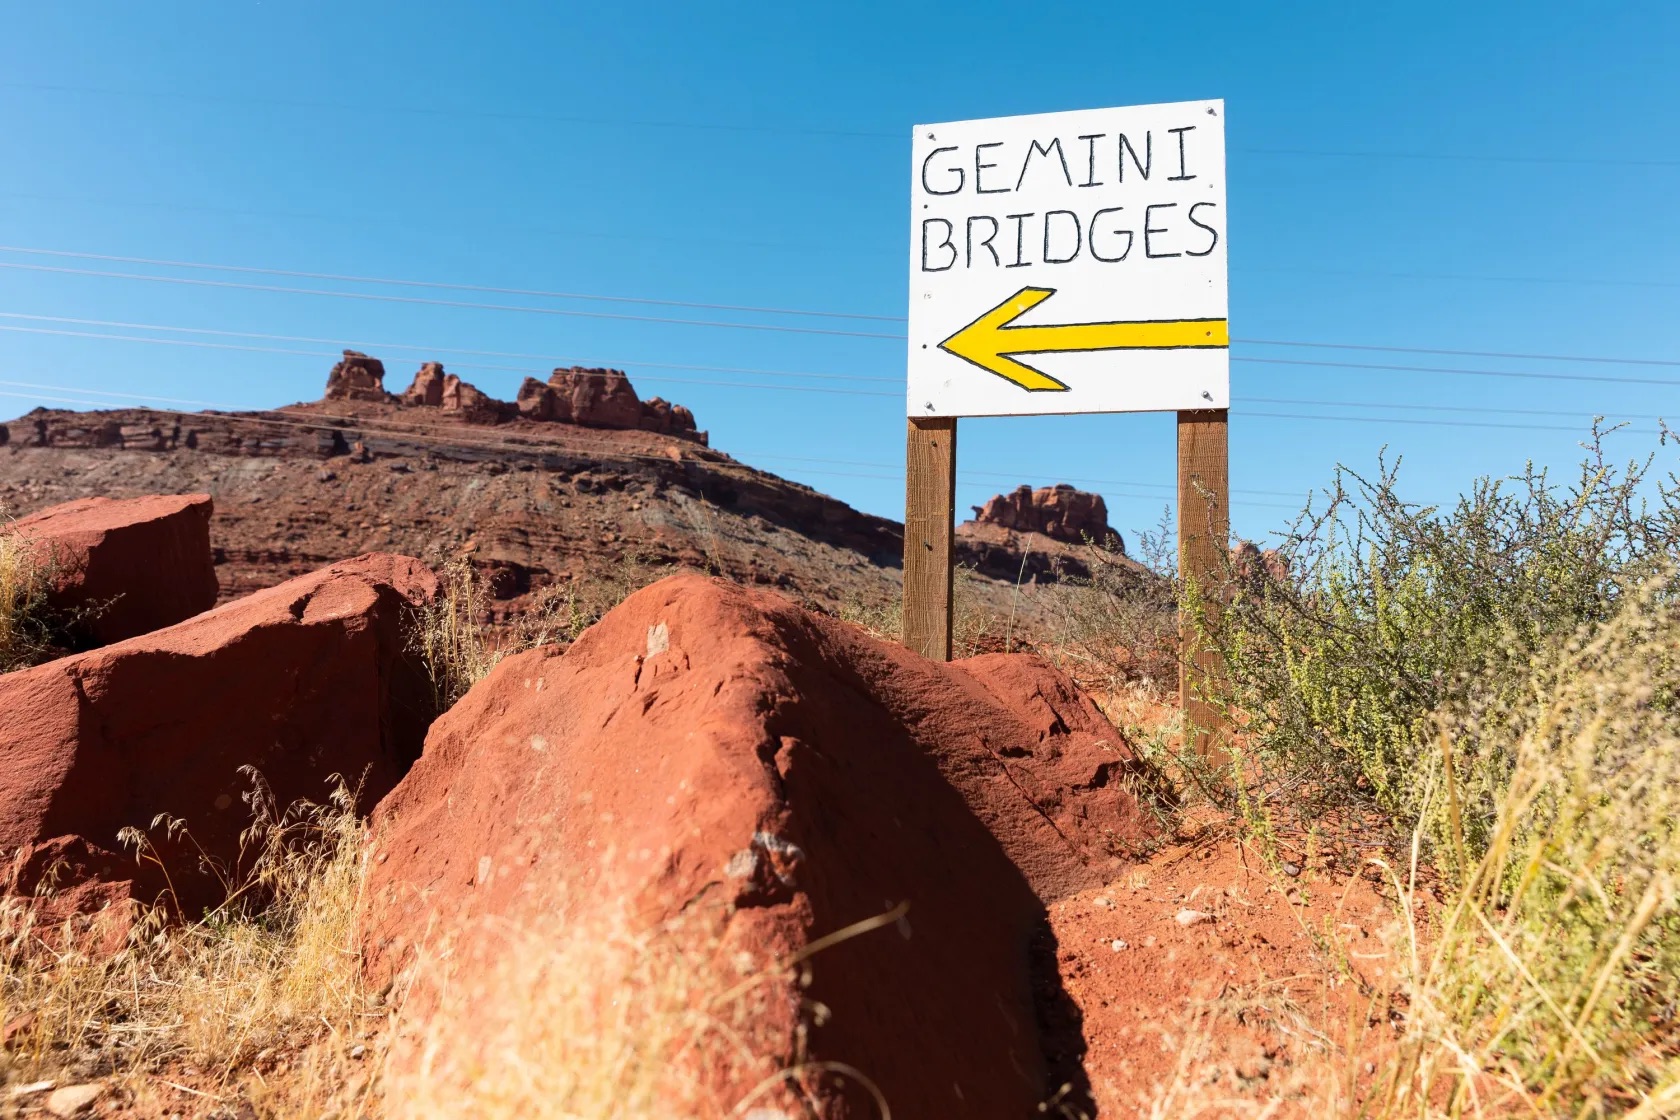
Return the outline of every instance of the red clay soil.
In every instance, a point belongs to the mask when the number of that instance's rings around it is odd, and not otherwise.
[[[1380,895],[1373,868],[1352,877],[1314,866],[1269,869],[1255,852],[1227,838],[1166,848],[1105,886],[1061,899],[1050,906],[1062,982],[1082,1013],[1086,1069],[1100,1117],[1165,1116],[1310,1116],[1324,1077],[1344,1075],[1349,1060],[1342,1048],[1350,1037],[1375,1043],[1366,1020],[1373,994],[1395,981],[1404,950],[1392,905]]]
[[[628,884],[649,926],[708,905],[720,909],[731,943],[772,961],[908,900],[902,920],[816,954],[808,991],[786,975],[770,980],[775,996],[752,1028],[772,1071],[807,1056],[862,1068],[881,1087],[899,1120],[978,1117],[1019,1120],[1078,1073],[1079,1041],[1057,973],[1043,902],[1100,885],[1159,836],[1133,791],[1145,778],[1125,742],[1063,675],[1035,657],[995,655],[948,667],[767,594],[696,576],[672,576],[632,596],[564,653],[544,648],[506,660],[432,728],[422,760],[374,814],[379,844],[364,927],[375,976],[387,975],[416,944],[453,944],[468,974],[495,964],[477,957],[509,921],[588,929],[590,917]],[[813,1077],[801,1086],[805,1102],[823,1117],[872,1117],[875,1107],[852,1083]],[[821,1001],[833,1017],[811,1028],[806,1052],[797,1021],[801,1000]],[[761,1069],[721,1073],[736,1091],[759,1080]],[[521,992],[485,992],[486,1000],[518,1000]]]

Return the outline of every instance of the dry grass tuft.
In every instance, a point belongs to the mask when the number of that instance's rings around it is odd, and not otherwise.
[[[1663,577],[1629,598],[1610,625],[1535,668],[1530,702],[1497,713],[1491,724],[1516,739],[1481,748],[1508,750],[1514,759],[1493,829],[1479,858],[1457,841],[1463,883],[1418,965],[1418,979],[1410,992],[1407,1034],[1382,1089],[1383,1114],[1565,1115],[1575,1117],[1654,1116],[1680,1113],[1680,611],[1671,577]],[[1474,713],[1442,728],[1443,742],[1475,736],[1491,713]],[[1456,819],[1457,792],[1447,750],[1435,786]]]
[[[52,574],[48,565],[43,564],[38,550],[9,526],[4,509],[0,507],[0,673],[36,664],[50,655],[54,642],[47,601]]]
[[[1164,517],[1157,531],[1138,534],[1139,559],[1135,562],[1116,550],[1093,542],[1084,547],[1090,578],[1063,577],[1054,587],[1048,601],[1052,617],[1050,640],[1046,644],[1059,666],[1090,690],[1107,694],[1135,693],[1162,700],[1176,700],[1179,662],[1178,591],[1168,523]]]
[[[592,909],[587,917],[560,927],[543,920],[506,924],[475,933],[467,945],[429,956],[416,970],[426,1009],[396,1031],[384,1090],[390,1114],[426,1120],[468,1116],[530,1120],[720,1120],[755,1108],[784,1109],[767,1115],[804,1115],[797,1102],[800,1085],[833,1072],[801,1064],[799,1055],[785,1053],[788,1028],[803,1012],[787,995],[788,966],[734,946],[720,917],[692,910],[651,931],[631,914],[631,892],[607,892],[622,902]]]
[[[324,805],[298,805],[276,815],[254,796],[259,818],[248,836],[258,855],[248,880],[236,888],[228,904],[194,924],[172,924],[162,911],[140,911],[129,917],[108,911],[94,921],[46,928],[26,900],[9,900],[0,911],[0,1021],[8,1032],[0,1056],[0,1086],[42,1080],[108,1079],[113,1099],[140,1110],[180,1097],[195,1101],[194,1108],[242,1103],[264,1118],[358,1114],[372,1090],[370,1078],[349,1054],[359,1045],[364,1053],[381,1016],[363,988],[353,921],[362,885],[365,829],[353,812],[354,796],[341,786]]]
[[[1680,1115],[1680,598],[1671,573],[1631,594],[1608,623],[1534,661],[1522,689],[1491,685],[1484,705],[1442,713],[1437,722],[1444,748],[1424,778],[1449,820],[1460,821],[1464,807],[1452,765],[1463,746],[1504,756],[1508,769],[1483,843],[1471,847],[1454,824],[1457,885],[1443,905],[1433,904],[1418,879],[1431,805],[1413,836],[1410,868],[1385,867],[1409,941],[1409,965],[1394,985],[1370,991],[1362,1011],[1286,1083],[1240,1085],[1208,1060],[1206,1018],[1187,1017],[1180,1067],[1149,1104],[1152,1117],[1337,1117],[1388,1120],[1527,1117],[1650,1118]]]
[[[436,600],[417,611],[411,625],[411,646],[426,666],[433,685],[434,710],[439,713],[448,710],[504,657],[538,646],[572,641],[631,594],[667,573],[634,552],[625,554],[606,574],[581,584],[568,582],[550,585],[537,594],[529,611],[506,626],[491,625],[491,598],[485,577],[465,559],[448,562],[440,570],[442,589]]]

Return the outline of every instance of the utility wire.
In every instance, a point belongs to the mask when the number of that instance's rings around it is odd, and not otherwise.
[[[905,322],[907,317],[871,314],[699,302],[654,298],[596,294],[366,276],[196,262],[26,247],[0,245],[0,252],[187,269],[218,271],[296,278],[441,290],[453,290],[544,298],[607,302],[774,315],[894,322]]]
[[[56,93],[74,93],[123,99],[158,99],[269,106],[339,114],[348,112],[521,121],[620,128],[649,128],[696,131],[839,137],[909,141],[910,126],[894,130],[867,130],[722,121],[661,120],[470,109],[430,106],[313,101],[194,92],[122,89],[65,84],[0,81],[0,88]],[[1617,166],[1662,167],[1680,166],[1680,160],[1582,156],[1541,156],[1494,153],[1453,153],[1272,147],[1232,147],[1232,153],[1292,157],[1582,166]]]
[[[407,229],[427,228],[384,213],[351,212],[319,213],[218,206],[34,192],[0,191],[0,198],[36,201],[69,202],[84,205],[259,217],[274,219],[364,224],[383,221]],[[1407,272],[1364,269],[1332,269],[1274,266],[1238,266],[1231,270],[1236,274],[1295,274],[1454,282],[1538,284],[1585,286],[1679,288],[1680,282],[1575,276],[1556,277]],[[735,248],[761,248],[802,252],[804,246],[791,242],[737,238],[658,235],[517,224],[498,227],[507,232],[522,232],[559,237],[674,244],[725,245]],[[847,314],[843,318],[864,317]]]
[[[649,323],[902,341],[903,334],[885,334],[824,328],[633,315],[572,309],[499,304],[375,293],[303,288],[188,277],[175,277],[9,262],[0,262],[0,268],[17,270],[287,294],[318,296],[407,304]]]
[[[1649,385],[1680,387],[1680,380],[1496,370],[1233,356],[1232,363],[1405,372],[1570,382]],[[331,359],[337,354],[299,349],[127,335],[62,328],[30,327],[0,324],[0,332],[35,334],[258,353],[270,353]],[[733,372],[774,377],[902,384],[900,379],[816,372],[763,370],[744,367],[682,365],[677,363],[625,363],[629,365],[708,372]],[[306,341],[343,346],[345,341],[301,337],[131,323],[134,329],[212,334],[217,336]],[[509,352],[453,349],[414,344],[357,342],[349,345],[391,349],[493,355]],[[1407,408],[1412,406],[1382,402],[1339,402],[1297,400],[1278,402],[1345,407]],[[637,374],[645,380],[662,383],[736,386],[743,383]],[[898,393],[765,385],[761,387],[806,391],[824,391],[841,395],[897,397]],[[450,368],[528,373],[527,367],[492,364],[450,362]],[[0,312],[0,317],[51,322],[102,324],[110,321],[76,319]],[[527,355],[535,361],[585,363],[584,359],[557,359],[550,356]],[[1481,408],[1473,410],[1488,413],[1511,410]]]
[[[1347,350],[1448,356],[1579,363],[1590,363],[1680,367],[1680,359],[1659,359],[1580,355],[1565,355],[1541,353],[1434,348],[1313,341],[1242,338],[1233,338],[1233,342],[1258,346]]]
[[[302,356],[331,360],[340,356],[333,353],[285,348],[210,342],[191,339],[171,339],[0,324],[0,332],[36,334],[220,350]],[[779,391],[815,392],[836,395],[863,396],[902,399],[903,394],[816,386],[796,386],[754,382],[721,381],[712,379],[675,377],[661,374],[637,374],[640,380],[657,384],[686,384]],[[450,369],[498,371],[531,374],[529,367],[474,363],[450,363]],[[582,373],[580,376],[606,378],[610,373]],[[822,376],[789,373],[775,375],[787,377]],[[706,368],[670,365],[663,368]]]
[[[1235,363],[1281,366],[1370,370],[1554,381],[1646,385],[1680,387],[1680,380],[1671,379],[1626,377],[1588,374],[1556,374],[1527,371],[1507,371],[1446,367],[1416,366],[1315,360],[1291,358],[1272,359],[1233,355],[1230,360]]]
[[[606,366],[616,361],[630,366],[801,378],[903,384],[903,378],[728,366],[665,363],[652,361],[571,357],[417,344],[249,332],[56,316],[33,315],[0,311],[0,318],[30,321],[266,340],[311,343],[341,347],[366,347],[371,350],[410,350],[428,354],[439,353],[524,359],[552,365]],[[316,355],[311,351],[275,351]]]
[[[493,304],[371,293],[252,284],[231,281],[28,264],[20,262],[0,262],[0,268],[131,280],[352,299],[654,323],[903,341],[902,333],[863,332],[821,328],[630,315],[572,309]],[[901,322],[903,317],[819,310],[683,302],[658,298],[553,292],[447,283],[279,270],[251,266],[169,261],[161,259],[80,253],[62,250],[0,246],[1,251],[260,274],[341,279],[361,283],[403,285],[491,292],[513,292],[557,298],[588,299],[784,315]],[[1357,351],[1595,364],[1609,364],[1680,368],[1680,359],[1633,358],[1601,355],[1577,355],[1259,338],[1236,336],[1231,341],[1237,345]],[[1282,364],[1279,360],[1233,356],[1233,360]],[[1412,367],[1347,366],[1351,368],[1384,368],[1414,371]],[[1637,381],[1628,383],[1669,384]]]
[[[1645,420],[1662,420],[1662,415],[1610,412],[1585,408],[1577,410],[1538,410],[1475,406],[1426,405],[1373,401],[1343,401],[1302,398],[1241,397],[1254,403],[1323,407],[1469,412],[1480,415],[1601,416]],[[325,360],[337,357],[332,353],[285,348],[126,335],[65,329],[28,327],[0,324],[0,332],[37,334],[198,348],[314,357]],[[687,384],[717,387],[809,392],[897,399],[900,393],[676,377],[659,374],[638,375],[639,380],[655,384]],[[1370,366],[1347,363],[1300,363],[1278,360],[1274,364],[1315,364],[1351,368],[1399,369],[1426,372],[1571,380],[1630,381],[1637,383],[1672,384],[1634,379],[1575,377],[1564,375],[1501,373],[1496,371],[1446,370],[1427,367]],[[816,377],[839,380],[882,381],[886,379],[785,371],[753,371],[738,367],[689,367],[670,364],[666,368],[736,370],[785,377]],[[479,363],[451,363],[449,368],[529,373],[526,367]],[[1239,415],[1268,415],[1245,408]],[[410,349],[425,350],[419,346],[406,346]]]

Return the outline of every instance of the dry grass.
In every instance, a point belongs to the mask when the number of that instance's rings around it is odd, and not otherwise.
[[[450,951],[432,953],[415,971],[426,1010],[396,1030],[384,1089],[389,1114],[423,1120],[475,1117],[544,1120],[717,1120],[763,1108],[765,1117],[802,1115],[799,1085],[835,1072],[801,1059],[800,1002],[788,983],[799,968],[733,944],[724,917],[696,908],[650,930],[630,912],[635,891],[599,891],[590,894],[612,898],[558,929],[548,916],[481,929]]]
[[[1139,693],[1162,700],[1176,700],[1179,662],[1178,598],[1173,559],[1164,530],[1139,534],[1141,560],[1135,563],[1119,552],[1095,543],[1085,546],[1085,560],[1092,574],[1087,579],[1064,578],[1055,585],[1047,599],[1051,616],[1049,640],[1045,644],[1057,664],[1089,690],[1110,694]]]
[[[49,654],[53,645],[47,605],[51,574],[49,566],[42,563],[39,551],[10,527],[4,508],[0,508],[0,673],[35,664]]]
[[[11,899],[0,911],[0,1021],[8,1032],[0,1057],[0,1085],[101,1079],[111,1100],[140,1114],[178,1112],[182,1099],[194,1102],[189,1110],[244,1104],[255,1116],[279,1118],[359,1114],[373,1088],[360,1060],[381,1017],[364,990],[353,924],[363,878],[364,827],[352,811],[353,798],[342,788],[323,806],[298,805],[281,814],[264,804],[260,788],[252,799],[258,817],[248,838],[257,854],[250,877],[223,908],[193,924],[174,924],[162,911],[106,912],[93,920],[45,926],[36,907]]]
[[[1002,645],[1008,640],[1012,627],[1010,619],[999,616],[987,608],[978,589],[978,581],[983,579],[971,566],[959,565],[953,569],[952,626],[953,658],[970,657]],[[836,614],[842,620],[858,625],[880,640],[897,642],[903,638],[902,597],[872,600],[852,598],[841,603]]]
[[[492,602],[485,577],[466,560],[451,561],[441,568],[442,591],[434,601],[417,611],[411,626],[411,645],[428,669],[433,689],[434,711],[446,711],[504,657],[541,645],[571,642],[624,599],[666,573],[635,552],[626,553],[607,573],[581,584],[569,582],[550,585],[537,594],[530,609],[511,624],[499,627],[490,624]]]
[[[1629,598],[1609,624],[1533,665],[1522,703],[1495,689],[1496,705],[1439,718],[1442,743],[1474,742],[1479,750],[1507,752],[1511,763],[1485,847],[1474,851],[1458,840],[1459,887],[1438,907],[1418,884],[1424,829],[1413,836],[1411,867],[1387,868],[1409,939],[1409,964],[1396,985],[1371,992],[1360,1013],[1291,1082],[1234,1088],[1229,1072],[1207,1067],[1206,1021],[1188,1020],[1181,1066],[1152,1102],[1153,1116],[1294,1116],[1433,1120],[1460,1117],[1655,1117],[1680,1115],[1680,612],[1671,578],[1665,576]],[[1463,811],[1451,761],[1458,752],[1444,749],[1431,773],[1431,791],[1455,821]]]

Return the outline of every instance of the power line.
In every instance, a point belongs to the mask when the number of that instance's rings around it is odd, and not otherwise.
[[[85,94],[130,100],[140,98],[257,105],[337,113],[354,112],[522,121],[620,128],[636,128],[839,137],[901,141],[909,140],[909,126],[893,131],[716,121],[658,120],[392,104],[363,104],[158,90],[129,90],[54,83],[9,82],[0,82],[0,87],[40,92]],[[1680,166],[1680,159],[1635,159],[1586,156],[1521,155],[1505,153],[1459,153],[1238,146],[1228,150],[1236,154],[1292,157],[1583,166],[1617,166],[1662,167]]]
[[[1474,413],[1481,415],[1527,415],[1561,417],[1600,417],[1646,420],[1662,420],[1664,416],[1653,414],[1612,413],[1593,409],[1559,410],[1547,410],[1475,406],[1465,405],[1461,406],[1369,401],[1340,401],[1287,398],[1254,397],[1245,395],[1239,398],[1243,402],[1321,407],[1393,409]]]
[[[1680,166],[1680,159],[1637,159],[1553,156],[1530,156],[1490,153],[1475,153],[1385,152],[1365,150],[1301,149],[1291,148],[1251,148],[1232,148],[1231,151],[1248,154],[1297,157],[1369,159],[1407,161],[1425,161],[1576,166],[1599,166],[1672,167]]]
[[[428,354],[437,353],[527,359],[541,363],[606,366],[618,361],[630,366],[787,377],[902,384],[903,378],[730,366],[683,364],[636,360],[571,357],[418,344],[235,331],[196,327],[0,312],[0,318],[44,322],[279,341],[312,343],[342,347],[366,347],[372,350],[410,350]],[[317,355],[309,351],[276,350],[275,352]],[[515,367],[463,366],[459,368],[485,368],[506,369]],[[151,341],[132,337],[131,341]]]
[[[1522,360],[1680,367],[1680,359],[1655,359],[1597,356],[1433,348],[1312,341],[1247,338],[1232,338],[1233,342],[1248,345],[1299,348],[1330,349]]]
[[[1570,382],[1650,385],[1673,387],[1680,387],[1680,382],[1672,379],[1638,378],[1583,374],[1554,374],[1529,371],[1506,371],[1445,367],[1434,367],[1295,359],[1272,359],[1233,355],[1230,359],[1232,363],[1239,363],[1302,367],[1371,370]],[[1364,349],[1384,349],[1373,347]]]
[[[0,332],[36,334],[220,350],[314,357],[325,360],[338,358],[338,354],[285,348],[208,342],[198,340],[159,338],[0,324]],[[640,381],[657,384],[686,384],[777,391],[793,391],[902,399],[902,394],[810,386],[779,385],[770,383],[722,381],[713,379],[675,377],[659,374],[645,375],[638,373]],[[532,374],[528,367],[452,362],[450,367],[458,370],[497,371]],[[587,377],[607,377],[606,373],[582,373]],[[789,372],[778,376],[792,377],[821,375],[802,375]],[[700,368],[673,365],[668,368]]]
[[[375,301],[666,324],[903,341],[904,334],[617,314],[569,309],[481,303],[384,294],[252,284],[223,280],[164,276],[0,261],[0,268],[108,278]],[[1594,364],[1609,364],[1680,368],[1680,359],[1631,358],[1597,355],[1577,355],[1256,338],[1236,336],[1231,341],[1237,345],[1395,353]],[[731,309],[781,315],[810,315],[889,322],[904,321],[899,317],[819,310],[688,303],[651,297],[627,297],[580,293],[539,293],[532,290],[364,277],[341,277],[355,282],[415,285],[466,290],[521,292],[564,298],[595,299],[702,308]],[[135,261],[163,265],[283,275],[329,277],[335,274],[295,272],[240,265],[218,265],[0,246],[0,251],[31,252],[90,259]],[[1528,376],[1545,378],[1549,375],[1453,370],[1430,370],[1417,367],[1343,366],[1347,368],[1385,368],[1413,372],[1456,372],[1503,376]],[[1233,361],[1284,363],[1280,360],[1233,356]],[[1637,384],[1671,384],[1663,381],[1626,381]],[[1298,360],[1294,364],[1329,364]]]
[[[87,205],[343,223],[390,222],[401,228],[426,228],[383,213],[354,212],[318,213],[85,196],[51,193],[0,191],[0,198],[68,202]],[[1231,270],[1236,274],[1294,274],[1453,282],[1547,284],[1586,286],[1680,288],[1680,282],[1572,276],[1557,277],[1405,272],[1365,269],[1327,269],[1300,267],[1252,267],[1237,265]],[[571,229],[523,224],[501,226],[504,230],[558,237],[679,244],[726,245],[737,248],[761,248],[802,252],[805,246],[794,242],[735,238],[658,235],[636,232]],[[875,316],[833,313],[816,313],[845,318],[871,318]],[[883,320],[900,320],[904,317],[879,316]],[[673,304],[679,301],[649,300],[656,303]]]
[[[1123,486],[1175,492],[1177,487],[1172,484],[1074,476],[1058,473],[1053,476],[1064,482],[1106,486]],[[744,452],[758,458],[855,466],[886,467],[895,465],[876,461],[841,460],[795,456],[770,452]],[[959,473],[967,476],[1018,479],[1038,472],[1034,470],[975,470],[965,469]],[[1295,497],[1295,492],[1258,489],[1232,488],[1232,493],[1270,496]],[[1159,495],[1142,494],[1131,497],[1154,497]]]
[[[1245,416],[1317,421],[1392,424],[1445,427],[1583,433],[1579,426],[1569,426],[1503,423],[1474,421],[1436,420],[1395,417],[1323,416],[1250,410],[1239,415]],[[1662,431],[1658,429],[1624,428],[1629,434],[1650,435],[1661,435]]]
[[[1299,359],[1269,359],[1233,356],[1231,362],[1273,365],[1425,373],[1572,382],[1680,386],[1680,381],[1605,376],[1322,361]],[[289,348],[127,335],[68,329],[0,324],[0,332],[20,333],[208,349],[334,359],[338,354]],[[628,362],[624,365],[694,370],[700,372],[733,372],[776,377],[894,384],[897,379],[802,371],[777,371],[738,367]],[[735,382],[637,373],[641,380],[658,384],[688,384],[898,398],[900,393]],[[1415,408],[1471,411],[1483,414],[1539,415],[1538,411],[1485,407],[1421,406],[1379,401],[1349,402],[1293,398],[1247,398],[1260,402],[1322,407]],[[310,341],[343,346],[342,340],[333,340],[133,323],[134,329],[204,333],[221,336]],[[450,362],[453,369],[531,374],[527,367],[484,363]],[[0,318],[89,324],[109,322],[0,312]],[[352,345],[433,352],[452,350],[413,344],[357,342]],[[569,359],[530,355],[534,361],[583,363],[600,359]],[[454,349],[457,353],[497,355],[505,352]],[[1556,412],[1552,415],[1594,415],[1594,410],[1584,409],[1571,413]],[[1660,415],[1639,415],[1640,419],[1660,419]]]
[[[1237,273],[1304,275],[1485,283],[1505,283],[1652,288],[1680,288],[1680,282],[1631,279],[1613,279],[1598,277],[1560,276],[1556,277],[1362,270],[1275,266],[1245,267],[1234,269]]]
[[[904,335],[852,331],[824,328],[633,315],[572,309],[486,303],[378,293],[338,291],[187,277],[176,277],[8,262],[0,262],[0,268],[28,271],[276,293],[343,298],[370,301],[599,319],[633,322],[901,341]]]
[[[365,276],[185,261],[14,246],[0,245],[0,252],[190,269],[442,290],[455,290],[546,298],[648,305],[773,315],[895,322],[905,322],[907,317],[871,314],[685,301],[654,298],[596,294]]]

